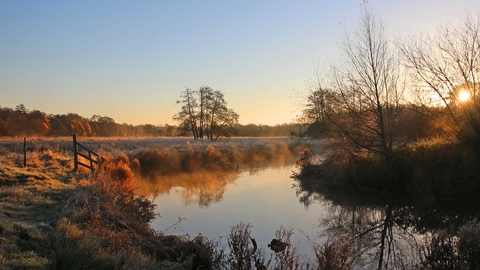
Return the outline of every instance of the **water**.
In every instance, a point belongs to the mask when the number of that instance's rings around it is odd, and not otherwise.
[[[397,267],[409,268],[419,263],[418,252],[421,245],[425,243],[425,236],[440,229],[457,228],[472,219],[477,215],[463,214],[420,205],[389,205],[353,197],[348,194],[338,194],[328,191],[308,190],[291,177],[295,169],[295,165],[284,165],[227,174],[194,174],[160,178],[150,185],[142,185],[146,191],[156,190],[157,195],[154,200],[159,216],[152,224],[154,229],[170,234],[196,236],[200,234],[211,239],[221,239],[224,245],[231,226],[244,222],[251,225],[251,237],[255,238],[259,246],[270,252],[267,245],[275,236],[275,231],[282,226],[293,231],[291,241],[298,249],[298,253],[309,259],[313,258],[313,246],[317,244],[322,245],[326,239],[327,232],[336,231],[348,232],[360,237],[356,237],[353,253],[355,260],[355,269],[376,269],[380,262],[386,270]]]
[[[295,181],[291,178],[294,165],[275,168],[268,168],[255,172],[240,172],[232,179],[223,181],[224,184],[218,184],[219,179],[210,178],[203,176],[203,186],[219,188],[215,191],[211,189],[206,192],[202,193],[199,186],[172,186],[170,190],[159,195],[154,201],[158,206],[157,212],[161,215],[153,223],[154,229],[162,231],[174,224],[180,219],[185,219],[169,230],[177,234],[187,234],[194,236],[201,234],[211,239],[218,239],[228,235],[230,227],[241,222],[248,223],[253,227],[251,237],[256,238],[257,244],[267,249],[267,244],[274,238],[276,230],[282,226],[293,229],[292,243],[297,243],[300,254],[311,255],[313,244],[317,239],[321,230],[319,226],[320,220],[327,210],[326,205],[320,202],[306,206],[300,203],[293,186]],[[217,181],[217,183],[208,183],[212,181]],[[207,194],[212,195],[209,199]]]

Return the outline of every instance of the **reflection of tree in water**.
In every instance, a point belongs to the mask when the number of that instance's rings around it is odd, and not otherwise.
[[[170,176],[160,176],[144,179],[140,179],[138,182],[137,194],[148,197],[153,196],[154,198],[162,194],[170,194],[170,192],[179,190],[182,197],[186,205],[196,202],[203,206],[207,206],[214,202],[222,200],[224,192],[226,191],[227,184],[232,183],[238,178],[238,174],[235,170],[228,172],[214,172],[216,173],[203,172],[188,174],[181,174]]]
[[[427,238],[441,230],[458,231],[458,228],[475,218],[478,214],[455,209],[444,210],[436,205],[412,204],[406,205],[377,196],[370,194],[363,196],[345,191],[334,189],[321,188],[310,182],[296,179],[295,187],[298,200],[307,207],[313,203],[321,203],[329,209],[329,214],[322,222],[322,227],[328,228],[325,233],[330,238],[340,235],[346,235],[353,240],[352,252],[354,268],[367,269],[407,269],[418,268],[420,261],[419,251],[426,242]]]
[[[244,168],[240,167],[236,170],[208,172],[210,171],[200,171],[193,173],[183,173],[172,175],[154,175],[143,177],[137,177],[138,187],[136,191],[137,195],[141,195],[147,197],[156,197],[163,194],[170,194],[172,191],[179,192],[187,205],[191,203],[197,202],[202,206],[207,206],[214,202],[218,202],[222,200],[228,184],[233,183],[239,176],[241,171],[248,171],[250,175],[257,175],[268,169],[283,168],[290,165],[295,161],[295,157],[279,157],[278,159],[270,160],[261,159],[256,163],[243,164]]]
[[[332,205],[330,209],[330,216],[323,221],[327,229],[327,233],[331,235],[340,231],[344,234],[350,235],[353,239],[353,261],[355,266],[360,268],[365,267],[368,269],[383,269],[408,268],[416,263],[417,236],[412,228],[405,227],[401,220],[396,218],[396,208],[390,205],[381,207],[367,206],[348,206]]]

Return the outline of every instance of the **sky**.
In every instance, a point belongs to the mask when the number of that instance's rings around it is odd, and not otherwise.
[[[307,89],[317,62],[323,66],[335,61],[339,53],[339,44],[359,20],[362,0],[310,0],[288,1],[284,0],[204,1],[161,0],[151,1],[54,1],[0,0],[0,106],[13,108],[20,103],[30,110],[38,110],[51,114],[76,113],[84,117],[98,115],[112,117],[117,123],[162,125],[176,124],[172,117],[181,110],[176,102],[185,88],[197,89],[204,85],[223,92],[229,107],[240,115],[239,122],[272,125],[292,122],[299,113],[298,100]],[[479,0],[370,0],[368,5],[382,22],[391,36],[405,36],[413,33],[434,31],[438,25],[461,19],[467,11],[476,14],[480,9]]]

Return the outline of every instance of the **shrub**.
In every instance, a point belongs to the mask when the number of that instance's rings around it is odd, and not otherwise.
[[[299,153],[299,157],[296,161],[296,165],[300,168],[304,168],[311,165],[312,163],[312,153],[310,149],[309,148],[305,148],[304,150]]]

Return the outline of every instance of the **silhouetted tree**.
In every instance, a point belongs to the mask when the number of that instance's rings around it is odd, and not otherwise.
[[[190,132],[195,139],[200,139],[207,138],[215,141],[219,136],[230,136],[235,133],[238,122],[239,115],[227,107],[227,103],[224,98],[224,94],[218,90],[215,91],[209,87],[202,87],[198,90],[194,91],[188,88],[180,96],[181,100],[177,100],[177,104],[183,104],[180,112],[173,116],[173,119],[179,122],[178,131],[184,134]]]
[[[327,120],[326,113],[327,107],[329,103],[333,98],[334,93],[330,90],[322,88],[319,83],[316,90],[311,91],[309,95],[306,98],[306,102],[303,106],[302,114],[298,120],[297,118],[297,122],[306,125],[305,133],[304,135],[317,138],[326,132],[327,128]]]
[[[333,68],[333,84],[332,89],[334,93],[325,114],[342,135],[341,138],[352,147],[361,151],[365,150],[382,156],[387,163],[391,163],[396,152],[400,150],[406,143],[406,139],[399,138],[397,127],[399,116],[402,108],[401,103],[404,88],[400,82],[399,63],[394,55],[390,46],[383,27],[365,7],[358,27],[352,36],[347,36],[343,44],[343,62]]]
[[[15,111],[21,113],[28,113],[28,111],[24,104],[20,104],[15,107]]]

